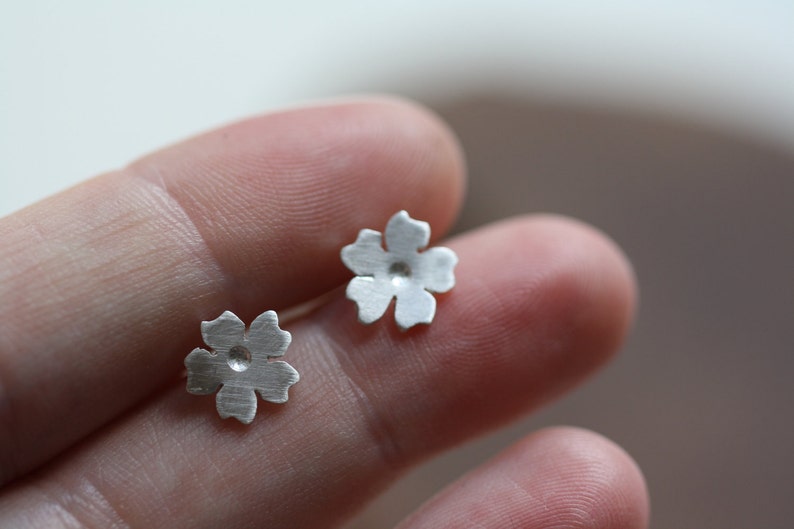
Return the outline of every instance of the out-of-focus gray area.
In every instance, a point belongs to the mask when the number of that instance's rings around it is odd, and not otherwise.
[[[652,501],[652,527],[787,528],[794,518],[794,389],[794,156],[747,140],[691,124],[649,117],[547,105],[533,101],[482,96],[434,106],[459,134],[468,155],[471,188],[457,230],[465,230],[509,215],[543,211],[571,215],[600,227],[620,244],[635,265],[641,290],[641,304],[635,328],[622,353],[608,368],[565,399],[514,426],[444,456],[411,473],[349,526],[353,529],[390,527],[448,482],[532,430],[546,425],[567,424],[591,428],[618,442],[638,461],[648,480]]]

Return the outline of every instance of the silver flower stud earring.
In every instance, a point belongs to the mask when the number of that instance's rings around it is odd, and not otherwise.
[[[251,423],[256,413],[257,405],[256,392],[266,401],[283,404],[288,398],[287,390],[300,379],[298,372],[286,362],[270,360],[284,355],[291,341],[290,333],[279,329],[277,315],[273,310],[261,314],[253,321],[247,334],[244,323],[232,312],[226,311],[214,320],[202,322],[201,329],[204,342],[211,348],[212,352],[199,348],[194,349],[184,360],[188,375],[187,388],[188,393],[204,395],[213,393],[221,387],[216,396],[216,406],[221,418],[233,417],[245,424]]]
[[[346,291],[347,297],[357,304],[359,321],[369,324],[379,319],[385,312],[392,300],[396,296],[395,317],[397,324],[404,331],[419,323],[428,324],[435,318],[436,300],[431,293],[445,293],[455,285],[454,268],[458,261],[456,254],[448,248],[436,247],[421,251],[429,242],[430,228],[428,223],[412,219],[406,211],[401,211],[390,217],[385,230],[386,250],[382,245],[382,233],[369,229],[361,230],[355,242],[341,249],[341,259],[348,268],[357,275],[349,283]]]

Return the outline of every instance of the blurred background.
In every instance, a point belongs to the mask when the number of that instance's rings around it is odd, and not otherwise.
[[[35,0],[0,5],[0,216],[85,178],[121,166],[156,147],[245,116],[318,98],[361,92],[391,92],[414,98],[437,110],[459,134],[469,158],[471,186],[458,231],[515,213],[546,211],[572,215],[598,226],[619,242],[635,264],[642,292],[637,327],[618,358],[606,371],[558,403],[512,427],[466,445],[410,473],[347,528],[388,528],[444,485],[535,428],[553,424],[573,424],[597,430],[625,447],[643,468],[652,494],[652,527],[789,528],[794,518],[794,210],[794,3],[774,0],[671,0],[660,2],[404,0],[400,2],[214,1],[61,2]]]

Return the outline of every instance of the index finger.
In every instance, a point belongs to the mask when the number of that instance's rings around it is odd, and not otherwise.
[[[253,119],[206,134],[143,159],[124,170],[102,176],[0,221],[0,426],[0,484],[26,472],[133,405],[181,371],[184,351],[198,341],[198,321],[211,319],[228,307],[247,319],[256,311],[283,308],[314,297],[342,282],[347,273],[338,259],[338,250],[363,227],[383,225],[392,212],[405,208],[432,224],[438,236],[452,223],[462,195],[462,162],[454,138],[438,120],[412,105],[391,101],[372,101],[289,111]]]

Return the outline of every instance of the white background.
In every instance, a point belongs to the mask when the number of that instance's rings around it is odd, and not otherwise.
[[[94,174],[116,168],[161,145],[243,116],[310,99],[349,92],[394,91],[430,101],[444,101],[481,87],[545,97],[677,114],[754,134],[766,142],[794,146],[794,3],[782,0],[742,1],[669,0],[665,2],[611,1],[500,1],[478,2],[414,0],[395,2],[140,1],[122,2],[33,0],[0,6],[0,216]]]

